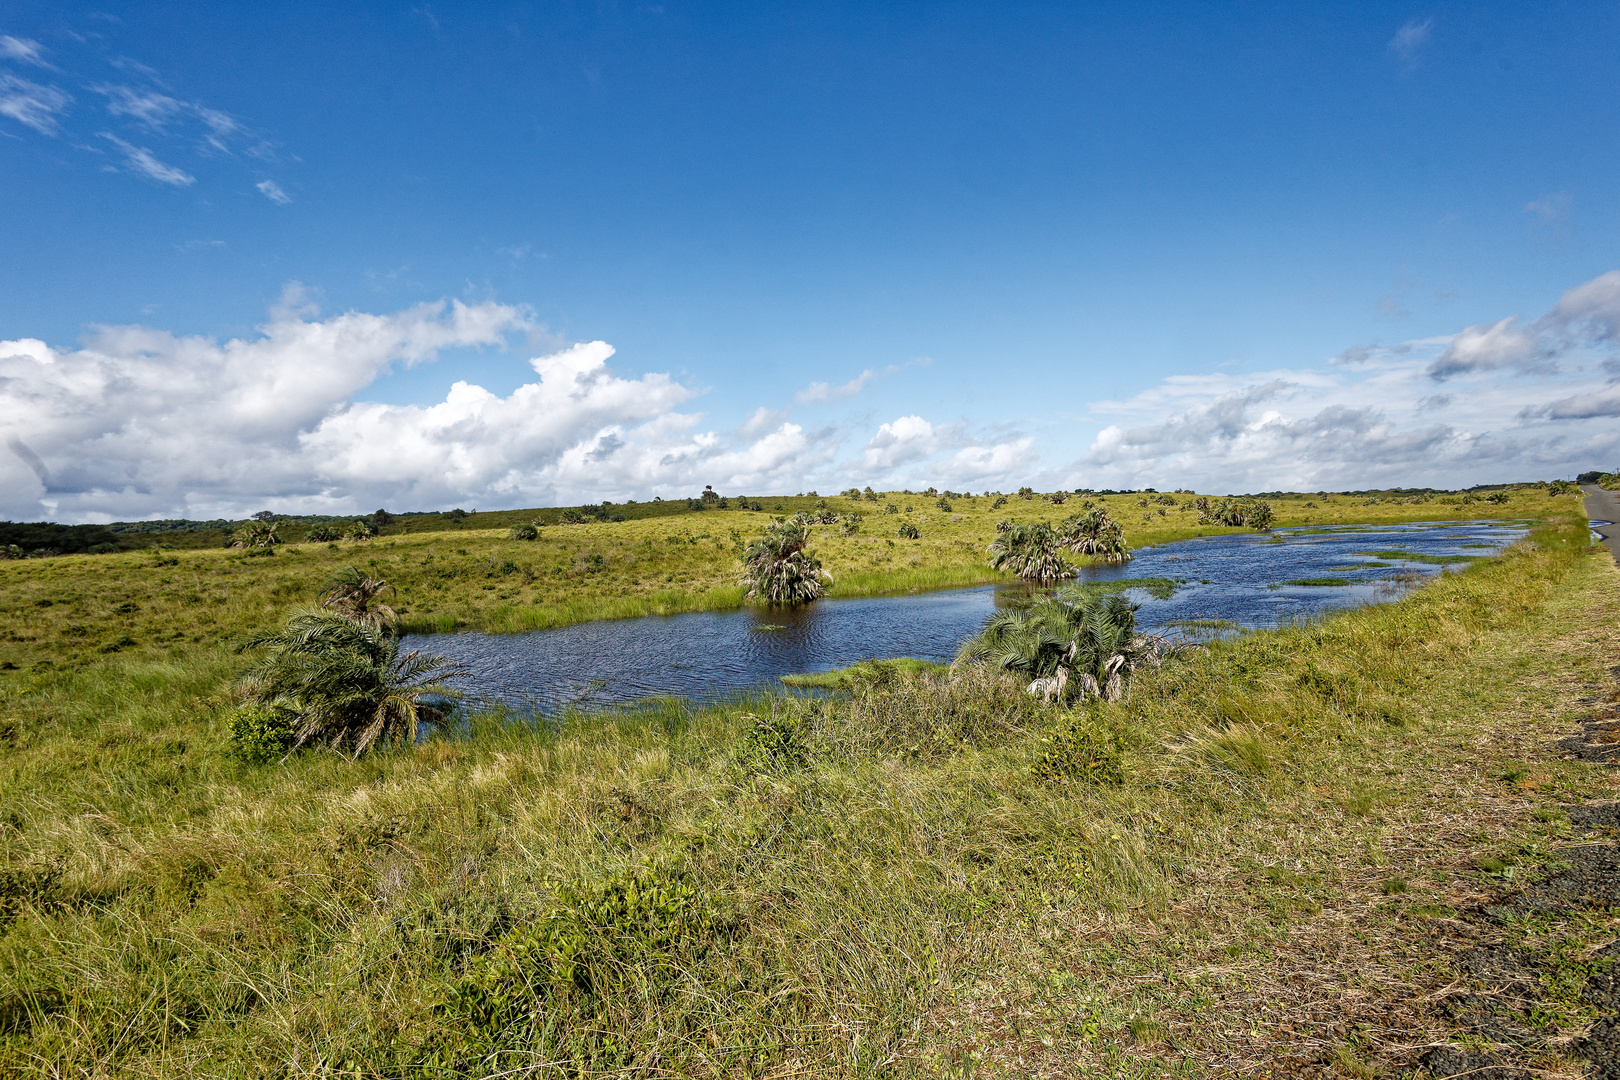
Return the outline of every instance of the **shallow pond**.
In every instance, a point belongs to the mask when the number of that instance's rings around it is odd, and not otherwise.
[[[470,633],[410,636],[405,644],[452,657],[467,665],[470,675],[460,685],[472,696],[548,712],[572,704],[597,707],[668,694],[702,701],[772,684],[783,674],[826,670],[866,659],[906,656],[947,662],[1000,604],[1026,594],[1022,588],[989,586],[908,596],[823,601],[794,610],[756,608],[599,622],[512,636]],[[1124,566],[1091,568],[1081,580],[1099,582],[1159,579],[1129,590],[1143,628],[1202,639],[1244,629],[1275,627],[1333,610],[1396,599],[1423,579],[1496,553],[1527,535],[1524,525],[1499,522],[1449,522],[1279,530],[1273,533],[1207,537],[1142,549]]]

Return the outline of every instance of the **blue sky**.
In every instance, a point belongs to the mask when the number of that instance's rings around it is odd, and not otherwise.
[[[760,493],[846,486],[1332,488],[1547,477],[1620,464],[1620,276],[1616,195],[1620,13],[1611,5],[950,5],[406,4],[10,6],[0,16],[0,427],[0,515],[81,520],[237,512],[542,504],[719,489]]]

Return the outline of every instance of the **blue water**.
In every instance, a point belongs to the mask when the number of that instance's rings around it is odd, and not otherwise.
[[[502,635],[471,633],[411,636],[405,644],[457,659],[469,668],[459,685],[472,696],[547,712],[571,704],[599,707],[667,694],[703,701],[773,684],[785,674],[833,669],[865,659],[904,657],[948,661],[996,608],[1028,594],[1021,587],[985,587],[895,597],[822,601],[797,609],[760,608],[598,622],[528,634]],[[1088,570],[1081,580],[1163,577],[1178,581],[1168,600],[1130,589],[1143,628],[1203,640],[1242,629],[1271,628],[1341,609],[1394,600],[1445,567],[1390,558],[1377,567],[1368,552],[1398,549],[1417,554],[1491,556],[1527,535],[1524,526],[1499,522],[1448,522],[1308,529],[1194,539],[1140,550],[1129,564]],[[1335,587],[1286,585],[1291,579],[1344,578],[1352,584]]]

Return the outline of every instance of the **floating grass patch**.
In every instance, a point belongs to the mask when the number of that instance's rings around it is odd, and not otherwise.
[[[926,672],[947,670],[944,665],[924,660],[903,657],[893,659],[862,661],[846,667],[823,672],[801,673],[782,676],[780,681],[785,685],[796,688],[849,689],[858,685],[882,685],[905,676],[915,676]]]
[[[1163,625],[1172,628],[1189,631],[1214,631],[1237,630],[1242,629],[1242,625],[1232,620],[1220,619],[1185,619],[1171,621]]]
[[[1330,567],[1330,572],[1352,572],[1365,569],[1376,569],[1389,568],[1395,564],[1385,561],[1372,560],[1362,563],[1342,566]]]
[[[1354,584],[1350,579],[1333,577],[1314,577],[1288,580],[1280,584],[1286,586],[1317,587],[1339,587]]]
[[[1435,565],[1458,564],[1478,561],[1486,556],[1452,554],[1440,555],[1413,552],[1397,549],[1388,549],[1374,552],[1364,552],[1356,553],[1378,559],[1397,560]]]
[[[1147,592],[1156,600],[1163,600],[1171,598],[1181,583],[1175,579],[1163,577],[1144,577],[1142,578],[1126,578],[1107,581],[1083,581],[1075,583],[1071,588],[1106,594],[1135,589]]]

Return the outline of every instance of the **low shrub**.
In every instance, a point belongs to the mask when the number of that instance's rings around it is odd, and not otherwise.
[[[294,716],[290,711],[272,706],[254,704],[241,707],[231,715],[229,723],[230,755],[244,764],[259,765],[283,758],[291,748],[294,738]]]
[[[743,763],[758,771],[777,772],[800,768],[807,764],[809,755],[800,718],[796,713],[786,710],[774,711],[768,716],[763,717],[745,713],[741,719],[752,721],[741,742],[739,757]]]
[[[689,970],[729,933],[728,923],[685,873],[670,868],[636,868],[619,872],[601,882],[572,882],[555,887],[556,904],[540,919],[506,932],[485,954],[474,957],[439,1010],[446,1025],[425,1063],[460,1072],[473,1067],[500,1076],[503,1065],[532,1064],[537,1053],[569,1058],[581,1074],[627,1066],[637,1051],[643,1026],[676,1027],[690,1005],[675,993]]]
[[[1125,751],[1123,738],[1117,729],[1104,726],[1094,714],[1088,713],[1077,716],[1041,739],[1041,748],[1034,765],[1037,776],[1051,780],[1077,780],[1095,784],[1114,785],[1123,784]]]

